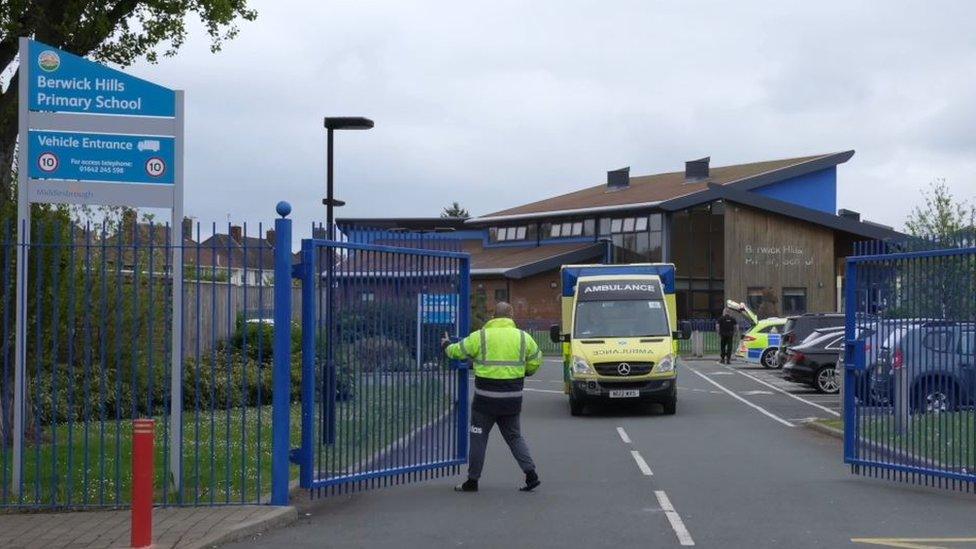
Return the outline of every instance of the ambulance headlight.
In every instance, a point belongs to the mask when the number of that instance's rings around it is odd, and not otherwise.
[[[574,374],[595,374],[595,372],[588,362],[583,358],[578,356],[574,356],[573,359],[573,366],[572,366]]]
[[[663,357],[657,364],[653,370],[657,373],[668,373],[674,371],[675,367],[675,362],[676,358],[673,354],[668,354]]]

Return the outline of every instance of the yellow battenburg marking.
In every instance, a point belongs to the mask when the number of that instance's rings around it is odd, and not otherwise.
[[[852,538],[851,542],[856,543],[910,549],[951,549],[947,544],[955,546],[958,544],[976,544],[976,537],[958,537],[956,538]]]

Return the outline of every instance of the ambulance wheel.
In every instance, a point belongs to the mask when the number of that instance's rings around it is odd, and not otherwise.
[[[677,398],[675,397],[663,403],[663,411],[665,415],[676,415]]]
[[[570,412],[572,416],[579,416],[583,415],[585,404],[581,399],[576,399],[571,392],[569,399],[569,404]]]
[[[776,349],[772,348],[768,348],[761,354],[760,362],[763,367],[767,369],[771,369],[776,368]]]

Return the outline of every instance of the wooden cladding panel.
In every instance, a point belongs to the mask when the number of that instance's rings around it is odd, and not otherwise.
[[[725,296],[730,299],[744,301],[749,287],[764,287],[772,289],[777,299],[776,312],[781,315],[783,288],[806,288],[807,312],[827,312],[835,310],[835,268],[834,235],[828,228],[730,203],[725,210]]]

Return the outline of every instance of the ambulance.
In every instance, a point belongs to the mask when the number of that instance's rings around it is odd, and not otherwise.
[[[615,403],[636,402],[649,406],[659,403],[669,416],[677,411],[677,340],[690,337],[690,326],[684,322],[679,330],[676,314],[675,289],[675,267],[671,264],[630,264],[626,265],[567,265],[562,267],[562,322],[550,328],[552,341],[563,344],[564,391],[568,396],[571,416],[583,415],[586,405],[597,402]]]

